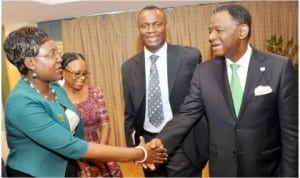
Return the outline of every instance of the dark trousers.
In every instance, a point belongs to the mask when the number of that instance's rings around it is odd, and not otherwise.
[[[157,164],[156,166],[156,170],[153,171],[149,170],[144,170],[145,177],[197,177],[201,176],[201,171],[192,166],[192,164],[189,160],[185,155],[181,147],[178,147],[175,152],[169,155],[168,158],[167,162],[163,164]],[[143,133],[143,137],[144,137],[146,142],[147,142],[154,138],[157,134],[151,133],[144,131]]]
[[[6,166],[7,176],[10,177],[34,177],[30,175],[20,171],[13,169],[8,166]]]
[[[2,176],[0,177],[4,178],[7,177],[7,173],[5,164],[3,158],[0,160],[2,161],[1,170]]]
[[[76,161],[74,160],[69,160],[67,166],[65,174],[65,177],[77,177],[78,175],[77,176],[78,170],[78,166]],[[6,166],[7,176],[10,177],[35,177],[33,176],[20,171],[13,169],[8,166]]]

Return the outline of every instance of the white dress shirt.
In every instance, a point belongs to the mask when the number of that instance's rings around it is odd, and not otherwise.
[[[161,49],[154,54],[156,55],[160,57],[156,60],[156,64],[159,74],[160,86],[161,90],[163,106],[164,120],[162,124],[157,128],[152,125],[149,121],[148,112],[148,91],[149,83],[150,69],[151,63],[150,56],[154,53],[152,53],[144,47],[145,61],[145,66],[146,86],[146,110],[145,115],[144,130],[145,130],[152,133],[157,133],[161,131],[168,121],[172,119],[173,115],[170,104],[169,99],[168,77],[167,72],[167,44],[165,41],[165,43]]]
[[[72,134],[73,136],[74,134],[76,129],[79,123],[80,119],[78,115],[73,111],[67,108],[65,111],[65,113],[69,122],[70,130]]]
[[[243,93],[246,83],[247,75],[250,59],[252,51],[252,49],[248,43],[248,46],[246,52],[246,53],[235,63],[240,65],[238,69],[237,68],[237,72],[239,76],[242,89]],[[228,76],[229,84],[231,83],[231,79],[232,71],[230,66],[233,62],[228,58],[226,58],[226,62],[227,72]]]

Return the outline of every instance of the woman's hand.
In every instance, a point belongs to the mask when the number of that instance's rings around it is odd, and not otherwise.
[[[141,165],[145,168],[149,168],[153,170],[155,169],[155,168],[154,164],[158,163],[160,164],[167,160],[168,155],[167,154],[167,150],[164,148],[162,143],[156,140],[155,142],[152,141],[146,144],[143,137],[141,135],[140,139],[140,143],[138,147],[136,148],[139,148],[143,150],[145,155],[144,159],[141,161],[137,161],[137,163],[144,163]]]

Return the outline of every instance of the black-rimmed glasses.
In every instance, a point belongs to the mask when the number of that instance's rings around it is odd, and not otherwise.
[[[78,79],[82,77],[82,76],[87,77],[90,75],[90,72],[75,72],[69,71],[69,70],[65,68],[64,70],[72,74],[72,75],[74,79]]]

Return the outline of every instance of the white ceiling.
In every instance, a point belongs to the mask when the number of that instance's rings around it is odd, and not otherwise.
[[[217,2],[218,1],[206,0],[201,0],[191,1],[187,0],[177,1],[164,0],[158,1],[144,1],[140,0],[130,1],[125,0],[121,1],[112,0],[108,1],[92,0],[87,1],[83,0],[75,0],[74,2],[70,2],[53,5],[44,4],[33,0],[2,0],[2,24],[11,24],[25,22],[38,22],[71,18],[85,16],[126,11],[130,11],[139,10],[147,5],[154,5],[158,6],[162,8],[167,7],[171,7],[191,5]],[[45,0],[49,2],[51,0]]]

